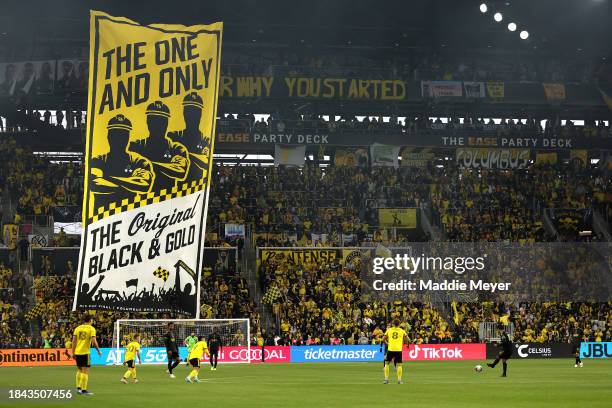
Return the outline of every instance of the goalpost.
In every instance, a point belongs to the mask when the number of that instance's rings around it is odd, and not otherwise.
[[[251,362],[250,332],[250,323],[248,318],[239,318],[235,319],[121,319],[116,321],[113,339],[113,346],[116,352],[116,356],[120,356],[122,350],[137,332],[141,337],[141,348],[161,348],[165,350],[164,337],[167,332],[167,323],[173,323],[173,333],[179,348],[184,346],[184,340],[192,334],[205,337],[207,341],[215,329],[217,333],[221,338],[221,351],[226,347],[231,346],[244,347],[247,351],[245,360],[231,362]],[[120,359],[116,358],[116,363],[121,364]],[[163,361],[155,361],[154,363],[163,364]],[[141,355],[144,361],[145,357]]]

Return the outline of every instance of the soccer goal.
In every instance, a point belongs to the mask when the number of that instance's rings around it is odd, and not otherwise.
[[[161,364],[166,363],[164,337],[168,330],[168,324],[173,323],[173,333],[182,356],[187,354],[184,341],[189,335],[205,336],[206,341],[215,330],[221,339],[221,352],[224,353],[224,348],[229,347],[235,352],[223,359],[219,356],[219,362],[251,363],[250,332],[250,323],[248,318],[242,319],[121,319],[116,321],[113,339],[113,346],[116,352],[116,362],[120,364],[121,351],[133,338],[136,333],[140,334],[141,352],[143,362],[151,364],[157,363]],[[146,348],[146,354],[142,352]]]

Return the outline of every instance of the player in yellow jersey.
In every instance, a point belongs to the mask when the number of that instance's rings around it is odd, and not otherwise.
[[[204,354],[208,354],[208,349],[206,341],[204,336],[199,336],[198,341],[190,352],[188,358],[189,362],[193,368],[189,375],[185,379],[185,381],[190,383],[195,382],[200,382],[198,375],[200,368],[200,362]]]
[[[399,319],[395,319],[392,324],[392,327],[387,328],[382,340],[383,342],[387,344],[387,349],[384,366],[384,378],[385,376],[384,384],[388,384],[389,376],[389,366],[392,361],[396,364],[397,380],[398,384],[402,384],[402,375],[403,371],[402,362],[402,354],[403,344],[408,344],[408,337],[406,332],[399,327],[400,323]]]
[[[96,339],[96,331],[92,324],[92,315],[86,315],[82,324],[75,329],[73,333],[72,344],[72,354],[76,362],[77,368],[76,380],[77,392],[82,395],[93,395],[87,390],[90,362],[90,348],[92,344],[100,356],[102,355]]]
[[[127,365],[128,369],[123,376],[120,381],[125,384],[127,384],[130,377],[132,377],[134,383],[138,383],[135,364],[135,358],[137,355],[139,364],[142,364],[140,353],[140,334],[135,334],[132,341],[128,343],[126,347],[126,351],[123,365]]]

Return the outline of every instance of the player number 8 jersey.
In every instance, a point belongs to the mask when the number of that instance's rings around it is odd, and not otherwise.
[[[388,340],[388,351],[402,351],[404,337],[406,336],[406,332],[402,329],[398,327],[391,327],[386,330],[385,335]]]

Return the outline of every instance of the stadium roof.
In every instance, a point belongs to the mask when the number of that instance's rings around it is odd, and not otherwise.
[[[546,49],[556,52],[604,56],[612,50],[612,0],[526,0],[484,1],[490,6],[487,15],[479,12],[480,0],[355,0],[311,1],[246,0],[211,1],[177,0],[172,1],[80,0],[34,0],[25,2],[13,1],[7,2],[0,11],[0,41],[14,42],[51,38],[62,40],[86,39],[88,10],[96,9],[131,18],[142,23],[160,22],[190,24],[203,23],[219,20],[226,22],[225,40],[233,43],[272,42],[287,45],[328,45],[390,47],[416,46],[489,48]],[[528,41],[521,41],[516,33],[510,33],[506,27],[509,21],[517,22],[519,30],[526,29],[531,33]],[[491,15],[498,10],[505,14],[502,23],[495,23]]]

